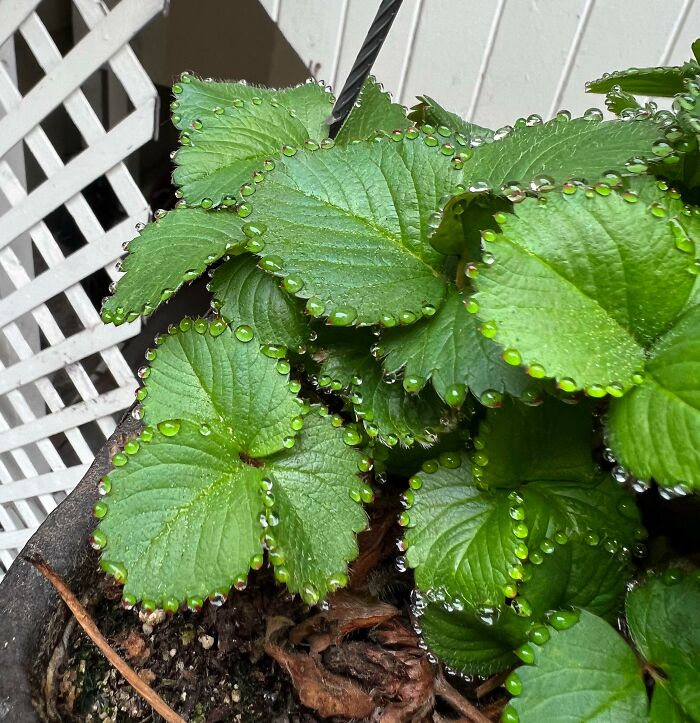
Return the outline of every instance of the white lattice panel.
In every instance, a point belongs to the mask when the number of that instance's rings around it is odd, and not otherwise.
[[[115,414],[132,404],[136,382],[119,349],[119,343],[139,332],[138,322],[117,328],[104,326],[98,317],[99,300],[92,292],[106,276],[116,277],[115,263],[123,253],[122,245],[133,236],[136,223],[148,221],[149,207],[123,161],[153,136],[157,106],[157,92],[127,43],[162,8],[167,0],[121,0],[110,10],[98,0],[73,0],[74,15],[81,18],[88,31],[63,55],[37,12],[40,0],[0,0],[0,579],[19,550],[46,516],[82,477],[98,449],[115,428]],[[96,75],[107,73],[109,82],[120,83],[128,98],[124,117],[111,126],[102,122],[85,90]],[[58,112],[66,114],[80,137],[81,152],[65,159],[45,130],[47,117]],[[43,76],[22,94],[14,73],[14,48],[20,41]],[[88,189],[101,188],[112,212],[105,214]],[[25,164],[42,180],[27,188]]]

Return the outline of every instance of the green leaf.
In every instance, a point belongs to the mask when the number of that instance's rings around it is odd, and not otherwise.
[[[326,137],[327,131],[326,120],[332,108],[333,97],[321,84],[310,82],[284,89],[273,89],[248,84],[244,82],[223,82],[201,79],[184,72],[173,88],[174,101],[171,106],[174,125],[180,130],[192,129],[194,120],[202,122],[213,115],[220,115],[222,110],[236,106],[257,103],[257,98],[274,101],[294,114],[307,129],[311,137],[317,139]]]
[[[358,103],[354,106],[335,139],[337,145],[346,145],[356,140],[364,140],[373,137],[377,131],[384,131],[388,133],[394,130],[402,130],[407,128],[409,123],[403,106],[392,102],[390,94],[384,91],[371,75],[365,82],[358,98]]]
[[[296,351],[304,347],[308,340],[310,331],[306,320],[295,299],[280,287],[278,280],[258,267],[256,256],[245,255],[230,259],[215,271],[211,283],[211,288],[220,313],[234,328],[245,327],[239,333],[246,336],[252,332],[259,344],[282,345]]]
[[[522,369],[506,364],[501,357],[502,349],[479,333],[477,320],[464,309],[465,297],[455,287],[450,287],[447,300],[435,315],[407,328],[389,330],[383,335],[381,345],[386,355],[382,363],[386,371],[392,373],[403,372],[403,385],[413,391],[420,389],[430,380],[440,397],[449,404],[459,405],[464,401],[467,388],[478,398],[491,405],[499,403],[504,392],[532,400],[537,397],[536,382],[525,375]]]
[[[548,555],[559,545],[581,542],[600,549],[609,555],[617,553],[621,545],[631,545],[638,525],[638,518],[629,512],[629,500],[607,474],[590,484],[578,484],[565,481],[533,481],[513,491],[490,488],[481,480],[478,452],[474,456],[473,467],[462,453],[442,454],[436,462],[423,464],[423,471],[411,478],[406,502],[408,507],[399,520],[407,528],[404,538],[407,562],[415,570],[416,586],[430,597],[440,596],[463,607],[470,606],[477,611],[501,607],[505,599],[518,594],[518,582],[526,577],[523,564],[536,550],[541,564],[540,545]]]
[[[683,225],[682,216],[670,218],[662,204],[631,203],[638,197],[629,193],[621,195],[606,188],[607,196],[596,193],[548,194],[545,202],[529,199],[517,206],[515,215],[508,216],[500,234],[490,232],[483,237],[487,263],[474,281],[478,291],[471,304],[484,323],[481,330],[507,349],[504,353],[522,361],[534,376],[555,377],[564,391],[584,388],[595,397],[609,393],[619,397],[643,369],[647,350],[686,305],[695,278],[687,272],[688,258],[676,245],[693,243]]]
[[[422,309],[439,307],[447,289],[440,272],[443,257],[426,242],[431,218],[441,196],[459,182],[462,173],[452,167],[449,159],[419,137],[398,142],[387,140],[352,144],[345,148],[300,153],[278,165],[254,195],[251,218],[262,233],[263,248],[258,252],[268,266],[276,264],[280,276],[297,275],[304,285],[296,294],[306,300],[310,314],[328,316],[330,324],[412,323],[424,313]]]
[[[94,511],[102,519],[94,540],[103,550],[102,567],[126,580],[125,598],[142,599],[173,610],[180,601],[227,593],[231,585],[244,586],[249,567],[261,567],[264,541],[277,578],[311,604],[347,581],[347,562],[357,555],[355,533],[365,528],[366,518],[358,502],[366,489],[358,475],[361,456],[347,444],[344,430],[308,410],[288,389],[288,368],[261,353],[257,344],[242,341],[213,322],[202,334],[200,320],[194,322],[195,329],[169,336],[160,346],[146,379],[145,420],[152,425],[113,458],[114,470],[103,485],[109,496]]]
[[[536,480],[562,480],[585,483],[593,481],[596,471],[591,452],[593,441],[593,421],[591,404],[583,402],[575,405],[564,404],[548,397],[540,407],[532,407],[506,400],[501,409],[489,409],[479,429],[475,444],[481,455],[480,461],[484,462],[482,480],[492,486],[514,486],[521,483]]]
[[[700,721],[700,673],[696,662],[700,659],[700,577],[696,571],[687,574],[677,569],[671,569],[661,576],[651,576],[644,583],[629,594],[627,602],[627,618],[631,634],[635,644],[648,663],[664,672],[665,678],[657,679],[654,695],[655,699],[660,688],[681,707],[690,720]]]
[[[358,477],[359,455],[344,442],[343,429],[334,428],[328,420],[313,414],[306,418],[299,444],[290,451],[276,455],[270,463],[275,503],[272,510],[279,518],[279,525],[271,531],[274,536],[272,560],[276,561],[276,575],[292,592],[301,592],[306,602],[314,602],[328,592],[347,584],[347,562],[357,558],[358,550],[354,534],[365,529],[367,521],[361,506],[357,501],[366,495],[367,488]]]
[[[101,316],[106,323],[112,322],[116,325],[133,320],[140,315],[148,316],[163,302],[169,299],[183,284],[200,276],[208,266],[226,254],[242,247],[240,230],[243,222],[233,213],[225,211],[208,213],[200,209],[176,209],[159,218],[144,228],[140,235],[130,242],[128,255],[123,262],[122,268],[125,273],[118,281],[113,295],[105,301]]]
[[[108,571],[118,564],[127,574],[124,595],[152,602],[161,607],[171,607],[170,598],[177,604],[189,598],[203,598],[217,592],[226,594],[233,584],[244,585],[253,556],[261,554],[261,528],[258,519],[264,508],[259,488],[264,472],[239,460],[240,448],[234,438],[212,420],[203,436],[199,424],[186,421],[165,428],[167,435],[151,428],[141,440],[138,452],[108,475],[112,489],[106,500],[109,511],[98,527],[98,533],[107,536],[101,564]],[[170,433],[176,427],[179,433],[173,437]]]
[[[661,685],[656,685],[654,691],[651,703],[650,718],[650,723],[687,723],[687,719],[684,711],[675,701],[667,691],[665,687]]]
[[[525,566],[530,579],[522,584],[514,605],[476,609],[455,604],[451,601],[427,603],[417,594],[414,609],[422,635],[432,652],[453,669],[467,675],[492,675],[513,666],[518,660],[513,651],[539,635],[542,629],[541,623],[548,611],[573,605],[584,608],[614,623],[620,613],[626,592],[626,583],[632,572],[631,565],[617,555],[609,554],[601,546],[593,547],[581,541],[573,541],[565,545],[557,545],[554,553],[544,554],[538,550],[541,560],[537,565]]]
[[[683,315],[652,349],[646,366],[644,383],[611,404],[608,420],[609,441],[619,462],[637,477],[647,480],[652,478],[664,486],[685,485],[693,489],[700,489],[700,306],[694,306]]]
[[[351,405],[357,418],[361,420],[368,435],[389,446],[395,446],[398,442],[403,446],[410,446],[415,442],[425,445],[434,443],[439,429],[442,407],[433,394],[408,394],[398,383],[385,380],[382,368],[369,351],[369,338],[363,334],[354,333],[344,338],[333,337],[331,345],[324,345],[324,359],[320,368],[318,378],[320,386],[339,391]]]
[[[619,173],[625,171],[625,162],[631,158],[656,159],[653,149],[654,143],[663,138],[663,132],[658,124],[648,120],[608,121],[581,118],[565,120],[556,119],[528,126],[521,125],[497,142],[480,146],[474,149],[472,158],[465,152],[464,174],[466,185],[491,188],[496,191],[514,184],[519,185],[520,191],[504,190],[505,195],[515,200],[531,183],[533,189],[559,184],[572,178],[582,178],[593,182],[600,179],[607,170],[614,169]]]
[[[481,259],[481,231],[493,226],[494,219],[499,212],[512,212],[512,204],[504,197],[490,193],[477,193],[465,192],[453,197],[445,206],[440,224],[434,231],[430,239],[431,245],[441,253],[461,256],[462,260],[477,261]]]
[[[181,188],[180,193],[189,204],[207,208],[221,204],[231,207],[240,193],[244,197],[255,190],[255,181],[262,179],[266,160],[280,157],[286,148],[288,153],[302,147],[310,138],[309,130],[292,112],[282,105],[274,104],[273,99],[265,98],[258,104],[249,102],[240,107],[232,106],[225,108],[224,113],[208,116],[181,136],[182,145],[175,155],[176,168],[173,173],[173,183]],[[247,207],[245,201],[239,211],[240,216],[245,215]],[[314,137],[313,142],[316,147],[320,139]],[[254,171],[258,173],[254,181]]]
[[[431,650],[451,667],[467,675],[491,675],[517,662],[512,650],[536,637],[547,611],[575,605],[615,623],[622,609],[627,583],[633,571],[628,554],[617,553],[633,542],[631,523],[639,524],[639,516],[630,497],[608,481],[592,493],[593,502],[601,511],[617,503],[625,506],[629,520],[619,526],[620,535],[605,541],[589,532],[585,537],[573,536],[564,544],[555,543],[548,535],[552,530],[542,529],[542,517],[532,519],[533,527],[529,538],[518,551],[522,555],[526,550],[528,555],[518,570],[524,578],[511,605],[475,608],[439,589],[431,594],[427,606],[421,594],[416,595],[414,610],[424,637]],[[616,523],[613,518],[607,524],[610,531]],[[529,512],[537,508],[530,499]]]
[[[434,126],[444,126],[453,132],[463,135],[468,142],[478,139],[488,142],[493,139],[494,131],[464,120],[458,115],[444,109],[434,100],[427,96],[418,96],[419,103],[410,110],[409,118],[420,125],[428,124]]]
[[[285,448],[286,440],[295,436],[290,422],[301,413],[297,398],[288,388],[288,370],[275,359],[263,355],[257,343],[240,341],[229,328],[215,338],[220,327],[199,320],[184,319],[180,326],[184,331],[166,337],[156,350],[156,356],[144,383],[146,394],[143,403],[146,423],[154,425],[168,419],[181,419],[207,425],[210,420],[225,419],[237,444],[253,458],[263,457]]]
[[[624,91],[617,89],[613,89],[606,94],[605,105],[610,112],[620,116],[625,110],[638,110],[642,107],[633,95]]]
[[[500,615],[489,615],[490,611],[485,609],[478,614],[469,609],[448,611],[438,604],[427,604],[418,622],[423,637],[431,652],[453,670],[464,675],[490,676],[515,665],[519,661],[513,651],[527,640],[527,632],[533,621],[517,616],[511,607],[506,607]]]
[[[544,721],[639,723],[648,719],[648,703],[640,668],[632,651],[621,637],[608,623],[588,612],[580,611],[580,620],[571,627],[561,630],[551,627],[549,640],[542,646],[530,645],[535,660],[532,665],[522,665],[511,677],[508,686],[513,692],[522,687],[522,694],[514,698],[506,709],[506,715],[513,708],[522,723],[540,723]]]
[[[598,79],[586,83],[586,91],[596,93],[606,93],[612,90],[614,86],[619,86],[623,91],[637,95],[645,95],[665,97],[670,97],[682,91],[684,79],[697,75],[700,70],[700,66],[695,62],[691,61],[681,66],[663,67],[635,68],[608,73]]]

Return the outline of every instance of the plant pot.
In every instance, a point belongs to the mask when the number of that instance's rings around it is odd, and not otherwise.
[[[89,537],[96,523],[91,511],[98,497],[98,485],[101,478],[110,468],[110,452],[124,435],[133,435],[142,425],[127,414],[99,452],[89,470],[74,490],[45,521],[19,554],[0,585],[0,721],[11,723],[30,723],[49,720],[51,715],[48,692],[53,683],[46,675],[50,662],[66,628],[70,613],[49,582],[25,559],[35,554],[45,559],[78,595],[92,588],[98,577],[97,553],[90,548]]]

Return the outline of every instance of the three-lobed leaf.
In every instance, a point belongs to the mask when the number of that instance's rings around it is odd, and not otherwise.
[[[343,431],[302,404],[289,387],[288,364],[254,342],[241,340],[219,323],[196,320],[190,328],[167,337],[159,347],[145,382],[145,420],[149,425],[138,440],[129,442],[114,458],[115,468],[104,484],[109,496],[95,508],[101,521],[94,539],[103,550],[102,567],[125,580],[125,599],[142,600],[174,610],[185,598],[194,606],[207,595],[226,594],[231,586],[244,586],[249,569],[261,567],[264,543],[277,578],[312,603],[347,581],[346,563],[357,555],[355,533],[364,528],[366,519],[359,503],[365,486],[359,476],[361,456],[349,446]]]

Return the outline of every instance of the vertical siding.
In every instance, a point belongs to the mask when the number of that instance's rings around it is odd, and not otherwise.
[[[520,115],[536,112],[547,117],[561,107],[579,114],[592,105],[602,105],[602,98],[584,94],[584,82],[616,68],[683,62],[690,56],[690,44],[700,33],[700,3],[695,0],[511,0],[405,0],[373,72],[402,103],[411,105],[416,94],[428,93],[455,111],[491,128],[510,123]],[[345,79],[378,6],[378,0],[261,0],[271,17],[277,18],[282,32],[316,76],[339,86]]]

